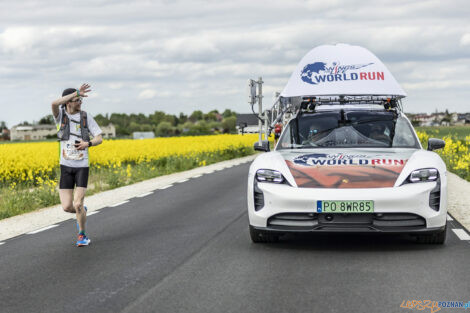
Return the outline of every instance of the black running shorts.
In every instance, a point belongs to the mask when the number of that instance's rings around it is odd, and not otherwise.
[[[86,188],[88,180],[89,172],[89,167],[83,167],[77,168],[60,165],[61,170],[60,185],[60,189],[74,189],[75,186],[82,187]]]

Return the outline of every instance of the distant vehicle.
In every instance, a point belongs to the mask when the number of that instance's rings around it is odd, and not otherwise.
[[[374,55],[364,48],[346,45],[320,47],[312,50],[301,62],[281,95],[290,101],[279,101],[274,105],[280,114],[270,122],[272,126],[282,120],[285,126],[273,152],[266,141],[255,144],[255,149],[268,152],[258,156],[251,165],[248,178],[248,206],[250,235],[253,242],[274,242],[286,233],[305,232],[357,232],[402,233],[415,235],[419,241],[426,243],[443,244],[446,238],[447,192],[446,165],[434,150],[444,147],[445,141],[433,138],[429,139],[427,151],[423,149],[411,124],[402,111],[401,98],[407,96],[385,67]],[[284,120],[283,112],[296,112],[290,119]]]

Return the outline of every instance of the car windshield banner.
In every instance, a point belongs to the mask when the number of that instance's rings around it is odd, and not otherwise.
[[[283,97],[312,96],[328,95],[332,96],[337,95],[381,95],[401,97],[405,97],[406,94],[386,67],[375,55],[368,50],[362,47],[343,44],[327,45],[316,47],[304,56],[291,76],[281,95]]]

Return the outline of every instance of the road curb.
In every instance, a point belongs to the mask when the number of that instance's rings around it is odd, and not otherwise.
[[[452,173],[448,172],[447,174],[448,184],[447,188],[448,192],[448,211],[452,216],[455,219],[470,232],[470,182],[467,181]]]

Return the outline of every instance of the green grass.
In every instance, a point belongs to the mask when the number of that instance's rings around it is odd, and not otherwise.
[[[441,126],[415,127],[416,131],[425,132],[432,137],[441,139],[445,136],[451,136],[455,140],[459,140],[464,141],[466,136],[470,136],[470,125],[466,126]]]
[[[222,161],[254,154],[254,150],[250,147],[241,147],[222,151],[209,153],[201,153],[194,158],[178,157],[171,157],[159,159],[152,162],[136,164],[134,163],[127,163],[116,169],[90,167],[90,173],[86,195],[88,196],[103,191],[112,189],[142,181],[152,178],[173,173],[187,170],[202,166],[202,160],[207,165]],[[41,208],[55,205],[60,203],[60,201],[57,187],[53,189],[18,185],[13,189],[7,186],[0,186],[0,219],[2,219],[28,212]],[[60,177],[59,169],[57,168],[54,177]]]

